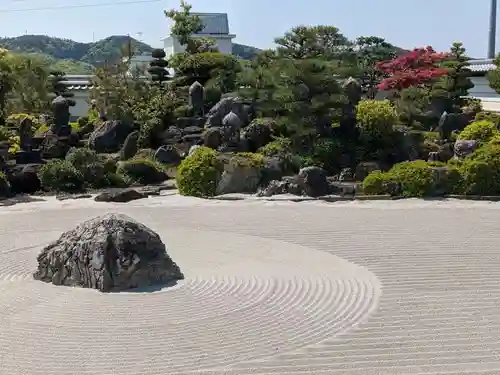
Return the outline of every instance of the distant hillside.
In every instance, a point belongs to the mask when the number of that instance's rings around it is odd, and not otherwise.
[[[69,74],[90,74],[94,68],[103,64],[107,61],[110,62],[117,61],[121,55],[121,48],[130,42],[133,52],[138,55],[151,53],[153,47],[127,36],[111,36],[96,42],[86,43],[78,42],[68,39],[64,39],[40,35],[23,35],[23,36],[8,38],[0,38],[0,46],[12,51],[39,55],[47,61],[55,69],[63,71]],[[233,53],[238,57],[244,59],[252,59],[260,50],[256,48],[235,43],[233,46]]]
[[[95,66],[105,63],[107,61],[115,61],[121,56],[121,48],[129,42],[129,36],[111,36],[96,42],[86,43],[78,42],[71,40],[39,35],[25,35],[20,37],[8,38],[0,38],[0,46],[13,51],[17,51],[25,53],[34,53],[46,55],[58,60],[71,60],[86,63]],[[135,53],[140,54],[148,53],[152,51],[152,47],[133,38],[130,38],[130,42]]]

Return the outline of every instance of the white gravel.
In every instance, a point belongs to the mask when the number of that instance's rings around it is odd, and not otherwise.
[[[322,202],[268,202],[257,199],[242,201],[211,201],[169,195],[120,204],[97,203],[90,199],[60,201],[46,197],[43,201],[0,207],[0,374],[150,375],[217,374],[245,375],[252,374],[387,375],[404,374],[500,374],[500,230],[500,203],[457,201],[422,201],[418,200],[326,203]],[[171,255],[186,275],[186,280],[172,288],[103,295],[97,291],[53,286],[30,279],[40,248],[80,222],[106,212],[121,212],[136,218],[161,234]]]

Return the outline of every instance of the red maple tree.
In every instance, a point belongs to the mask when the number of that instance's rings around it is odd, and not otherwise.
[[[448,58],[448,53],[439,53],[429,46],[424,48],[417,48],[406,54],[397,57],[392,60],[378,63],[375,66],[387,77],[382,79],[377,88],[382,91],[391,90],[395,90],[399,91],[403,89],[426,83],[434,79],[448,74],[448,70],[437,66],[440,62]]]

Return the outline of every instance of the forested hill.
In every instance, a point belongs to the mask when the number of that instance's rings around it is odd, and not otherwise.
[[[86,43],[65,39],[40,35],[23,35],[23,36],[8,38],[0,38],[0,46],[9,50],[25,53],[31,53],[38,54],[49,61],[56,68],[62,70],[69,74],[90,74],[93,68],[102,64],[107,61],[115,61],[121,56],[121,48],[130,42],[135,54],[146,54],[151,52],[153,47],[127,36],[113,36],[94,42]],[[253,47],[243,45],[234,43],[233,48],[233,53],[240,58],[251,59],[259,50]]]

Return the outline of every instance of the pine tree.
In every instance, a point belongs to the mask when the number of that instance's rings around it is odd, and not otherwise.
[[[442,100],[445,111],[450,112],[459,112],[461,107],[465,105],[466,101],[465,97],[470,89],[475,86],[470,79],[471,72],[469,68],[469,59],[466,55],[466,50],[461,43],[455,42],[451,47],[446,60],[440,66],[447,70],[448,74],[440,79],[433,87],[431,96],[433,100]]]

